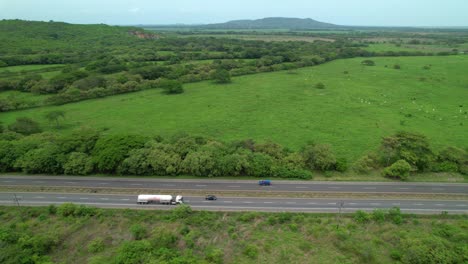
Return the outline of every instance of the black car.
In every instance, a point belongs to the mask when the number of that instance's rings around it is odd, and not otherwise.
[[[207,195],[205,198],[205,200],[217,200],[217,197],[214,195]]]

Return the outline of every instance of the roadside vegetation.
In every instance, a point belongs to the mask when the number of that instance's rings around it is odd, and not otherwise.
[[[356,161],[350,162],[344,158],[336,155],[330,145],[317,142],[308,143],[298,150],[294,151],[274,142],[257,142],[251,139],[227,142],[209,138],[180,134],[168,138],[156,137],[147,137],[136,134],[107,134],[91,129],[80,129],[66,135],[51,133],[42,133],[38,123],[28,118],[20,118],[0,134],[0,172],[20,172],[32,174],[57,174],[80,175],[99,174],[153,176],[178,176],[185,175],[201,177],[266,177],[300,179],[312,179],[316,172],[326,173],[333,172],[345,173],[349,171],[363,175],[381,170],[381,175],[391,179],[402,180],[411,180],[411,175],[432,172],[443,172],[468,174],[468,151],[463,148],[450,146],[438,151],[434,151],[429,141],[424,135],[406,132],[402,132],[383,138],[380,146],[375,146],[375,151],[368,153]],[[62,111],[48,113],[49,120],[56,126],[60,126],[60,121],[65,116]]]
[[[401,214],[398,208],[387,210],[376,210],[370,213],[359,211],[351,215],[335,215],[292,213],[258,213],[254,212],[232,213],[193,211],[187,206],[180,206],[170,211],[146,211],[99,209],[71,204],[63,204],[59,206],[39,207],[0,207],[0,242],[2,246],[1,263],[9,264],[24,263],[140,263],[307,263],[398,263],[408,264],[429,263],[467,263],[468,221],[466,216],[451,216],[444,214],[436,216],[418,216]]]

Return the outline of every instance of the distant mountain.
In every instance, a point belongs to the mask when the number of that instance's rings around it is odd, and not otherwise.
[[[317,21],[309,18],[305,19],[295,18],[272,17],[270,18],[266,18],[255,20],[238,20],[230,21],[225,23],[211,24],[200,26],[208,29],[289,29],[294,30],[317,29],[323,29],[338,28],[342,26]]]

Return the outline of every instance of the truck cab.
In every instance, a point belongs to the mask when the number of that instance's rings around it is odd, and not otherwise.
[[[271,181],[269,180],[261,180],[257,183],[261,186],[269,186],[271,185]]]

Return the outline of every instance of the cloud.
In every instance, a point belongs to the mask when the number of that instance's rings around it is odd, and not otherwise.
[[[136,13],[140,12],[141,9],[137,7],[133,8],[132,8],[128,10],[130,13]]]

